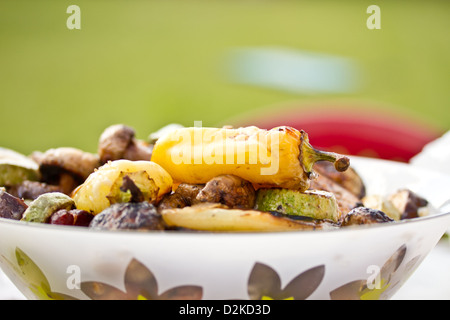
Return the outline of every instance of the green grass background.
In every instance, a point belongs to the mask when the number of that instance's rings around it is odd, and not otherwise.
[[[146,138],[149,133],[168,123],[175,122],[191,126],[195,120],[202,120],[204,125],[220,125],[243,114],[258,114],[267,107],[290,101],[367,101],[395,107],[398,112],[418,118],[445,132],[450,126],[450,1],[374,1],[202,0],[129,1],[119,0],[64,0],[16,1],[0,0],[0,145],[25,153],[61,146],[72,146],[95,152],[99,136],[106,126],[116,123],[125,123],[135,128],[140,138]],[[353,59],[360,66],[364,76],[360,90],[351,94],[305,95],[234,84],[225,77],[223,70],[227,54],[232,48],[276,46],[337,55]],[[81,7],[81,30],[68,30],[66,8],[73,3]],[[367,7],[376,3],[381,9],[381,30],[366,29]]]

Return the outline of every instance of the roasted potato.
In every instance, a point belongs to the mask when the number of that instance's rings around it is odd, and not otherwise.
[[[150,161],[140,161],[118,160],[107,163],[91,174],[88,178],[80,187],[76,189],[72,196],[78,209],[85,210],[95,215],[101,212],[112,204],[119,202],[129,202],[132,197],[132,191],[128,192],[129,189],[121,190],[123,185],[125,176],[131,179],[143,194],[154,195],[156,199],[151,199],[155,204],[159,202],[163,196],[171,191],[173,182],[171,176],[159,165]]]

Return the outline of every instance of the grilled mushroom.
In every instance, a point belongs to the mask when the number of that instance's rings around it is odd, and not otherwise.
[[[130,127],[120,124],[116,125],[113,125],[107,128],[102,134],[99,141],[98,152],[101,164],[105,164],[109,161],[124,159],[133,161],[140,160],[150,160],[152,151],[151,145],[142,140],[135,139],[135,131]]]
[[[50,149],[44,153],[35,153],[34,158],[39,164],[39,170],[42,176],[41,181],[51,185],[57,185],[64,194],[69,194],[78,186],[84,182],[87,178],[99,165],[99,161],[98,156],[75,148],[64,147],[62,148]]]
[[[23,214],[28,207],[24,201],[6,192],[4,188],[0,188],[0,217],[9,219],[20,220]]]
[[[203,189],[199,193],[196,198],[198,200],[202,202],[219,203],[227,206],[231,208],[246,209],[251,209],[255,206],[256,194],[254,187],[250,182],[234,175],[220,175],[208,181]]]
[[[365,207],[357,207],[349,212],[343,221],[342,226],[360,225],[369,224],[383,223],[395,221],[389,217],[382,211]]]
[[[197,196],[204,186],[204,185],[191,184],[181,183],[174,192],[165,196],[161,201],[158,206],[159,211],[167,209],[176,208],[184,208],[184,207],[193,205],[202,202],[196,199]]]
[[[62,192],[61,188],[58,186],[36,181],[30,181],[26,180],[20,184],[7,188],[8,192],[13,195],[19,198],[27,200],[34,200],[41,195],[46,193],[55,192]]]
[[[94,229],[111,230],[164,230],[165,226],[161,216],[153,205],[147,202],[141,202],[137,203],[118,203],[112,205],[94,217],[89,226]]]

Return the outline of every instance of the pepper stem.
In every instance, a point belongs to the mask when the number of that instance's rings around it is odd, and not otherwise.
[[[318,150],[310,145],[308,135],[305,131],[301,130],[300,145],[299,147],[300,151],[299,159],[303,169],[310,180],[316,177],[316,174],[313,170],[313,166],[316,162],[321,161],[328,161],[334,163],[335,169],[340,172],[346,171],[350,165],[350,161],[348,157],[335,153]]]

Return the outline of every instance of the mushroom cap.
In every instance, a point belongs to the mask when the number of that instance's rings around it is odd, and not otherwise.
[[[135,131],[131,127],[121,124],[117,124],[106,128],[100,137],[99,141],[98,152],[101,164],[105,164],[109,161],[124,159],[135,161],[142,160],[150,161],[152,148],[146,141],[135,139]]]
[[[43,153],[35,156],[39,162],[41,171],[45,171],[45,168],[51,167],[52,168],[58,167],[64,171],[69,172],[84,179],[86,179],[100,164],[98,155],[92,154],[75,148],[67,147],[50,149]]]
[[[99,141],[98,152],[101,162],[105,163],[109,161],[117,160],[123,158],[128,146],[132,143],[135,136],[135,132],[132,128],[122,124],[117,124],[109,127],[104,130],[100,137]]]

